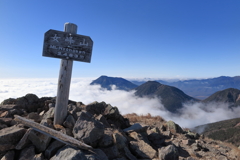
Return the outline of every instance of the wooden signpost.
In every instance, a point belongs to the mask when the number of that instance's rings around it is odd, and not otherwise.
[[[73,60],[90,63],[91,61],[93,42],[90,37],[76,34],[77,32],[77,25],[70,23],[65,23],[64,28],[64,32],[54,30],[50,30],[45,33],[44,38],[43,53],[42,55],[47,57],[60,58],[62,59],[61,62],[58,83],[57,95],[54,116],[54,125],[59,124],[61,126],[67,115],[67,107],[68,103],[70,86],[72,70]]]

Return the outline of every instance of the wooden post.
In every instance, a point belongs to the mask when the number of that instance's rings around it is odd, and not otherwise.
[[[72,70],[73,62],[72,60],[68,60],[62,59],[61,62],[59,75],[58,84],[57,94],[55,110],[54,115],[54,125],[59,124],[61,126],[67,115],[67,107],[68,103],[70,86]],[[64,28],[64,32],[67,32],[75,34],[77,33],[77,25],[76,25],[72,23],[65,23]]]

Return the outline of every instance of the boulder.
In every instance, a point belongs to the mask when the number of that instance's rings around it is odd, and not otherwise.
[[[140,141],[130,141],[130,148],[132,152],[137,158],[144,159],[152,159],[156,156],[157,152],[157,151],[152,148],[149,144],[142,140],[138,140]]]
[[[130,125],[129,120],[123,117],[120,113],[117,107],[113,107],[110,105],[108,105],[105,116],[109,124],[115,127],[115,128],[119,128],[124,129],[129,127]]]
[[[124,147],[124,153],[127,158],[131,160],[138,160],[131,152],[127,147]]]
[[[136,123],[131,126],[122,130],[125,132],[131,132],[139,130],[143,128],[144,126],[143,127],[140,123]]]
[[[57,153],[49,160],[79,160],[77,159],[82,160],[87,160],[87,158],[85,156],[84,152],[83,152],[80,150],[79,149],[68,146],[65,146],[63,147],[57,151]]]
[[[118,109],[117,107],[113,107],[109,104],[107,104],[104,102],[100,102],[100,103],[95,101],[95,102],[92,103],[85,106],[85,110],[93,115],[98,115],[102,114],[107,120],[110,125],[112,124],[115,128],[119,128],[123,129],[129,127],[130,125],[128,119],[126,119],[120,114]]]
[[[160,148],[164,145],[165,141],[165,137],[162,135],[158,133],[154,132],[150,133],[147,137],[148,139],[154,147],[155,149]]]
[[[26,130],[26,129],[16,126],[12,126],[12,127],[5,128],[0,130],[0,152],[2,152],[12,149],[16,148],[15,147],[15,146],[23,136],[25,134]]]
[[[73,116],[72,115],[68,115],[66,119],[63,124],[64,127],[68,128],[73,129],[74,126],[76,121],[75,120]]]
[[[51,137],[48,136],[39,132],[32,130],[34,131],[31,131],[28,137],[28,138],[36,148],[37,152],[41,152],[45,150],[49,144],[51,140]]]
[[[104,152],[100,149],[94,149],[91,151],[84,151],[85,153],[85,157],[89,160],[108,160],[108,158]]]
[[[105,129],[104,132],[104,134],[99,141],[98,144],[99,147],[108,147],[112,145],[113,143],[113,132],[109,129]]]
[[[120,156],[120,154],[117,147],[115,146],[117,145],[113,145],[113,146],[105,148],[101,148],[101,150],[105,153],[109,160],[110,159],[114,159]]]
[[[50,142],[51,141],[51,137],[50,137],[46,135],[36,131],[31,128],[29,128],[27,132],[24,135],[16,146],[15,148],[18,150],[20,150],[27,146],[28,144],[32,143],[35,147],[37,151],[37,152],[41,152],[45,150]]]
[[[30,131],[31,133],[33,129],[31,128],[29,128],[21,139],[16,146],[15,149],[20,150],[21,150],[27,146],[29,144],[30,144],[31,141],[28,139],[28,137],[30,133]]]
[[[197,133],[195,133],[193,132],[189,131],[185,134],[187,138],[195,139],[199,139],[200,137],[201,136]]]
[[[31,119],[38,123],[41,122],[42,118],[38,113],[32,112],[28,114],[27,118],[30,119]]]
[[[26,109],[29,112],[36,112],[38,108],[39,107],[40,107],[38,103],[39,99],[35,94],[28,94],[23,97],[17,98],[16,101],[16,105],[21,107],[22,108]]]
[[[44,154],[47,159],[49,159],[56,154],[57,151],[65,145],[65,144],[57,140],[54,140],[48,147],[45,151]]]
[[[1,159],[2,160],[14,160],[15,153],[14,150],[11,150],[7,152]]]
[[[94,119],[89,113],[85,112],[81,112],[81,113],[79,116],[78,120],[77,120],[73,129],[73,134],[75,139],[82,140],[82,141],[87,144],[92,145],[96,144],[99,139],[103,136],[104,132],[104,126],[99,122]]]
[[[174,133],[181,133],[184,131],[182,129],[179,125],[172,121],[168,121],[167,124],[167,130],[168,130]]]
[[[52,123],[54,122],[52,121],[54,117],[54,107],[50,107],[48,111],[44,114],[42,119],[40,123],[41,124],[48,127],[53,128],[54,128]]]
[[[4,124],[5,125],[10,126],[13,119],[11,118],[0,118],[0,124]]]
[[[158,156],[159,160],[179,160],[179,154],[177,149],[174,145],[170,145],[166,147],[162,147],[161,149],[158,149],[158,154],[159,154]]]
[[[1,103],[0,105],[12,105],[16,104],[16,99],[12,98],[8,98],[10,99],[7,99],[2,102]]]
[[[123,148],[127,147],[127,145],[128,139],[127,141],[126,137],[123,136],[120,132],[117,132],[113,134],[113,137],[114,143],[118,148],[120,150],[125,149]]]
[[[78,117],[76,113],[79,112],[81,112],[82,109],[79,107],[75,105],[71,104],[69,104],[67,110],[68,108],[68,113],[74,117],[75,121],[76,121]]]
[[[103,124],[105,128],[111,128],[111,127],[107,120],[104,116],[100,114],[101,115],[99,115],[96,117],[94,118],[99,121]]]
[[[28,147],[22,150],[19,157],[19,160],[32,160],[34,158],[35,154],[35,150],[34,146],[29,146],[31,147]]]
[[[103,115],[109,114],[108,113],[108,105],[104,102],[100,102],[100,103],[96,101],[92,103],[91,103],[87,105],[86,104],[85,110],[93,115],[97,114],[96,115],[102,114]]]

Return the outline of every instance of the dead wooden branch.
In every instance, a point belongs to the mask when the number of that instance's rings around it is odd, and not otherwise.
[[[52,129],[48,127],[41,125],[40,124],[25,118],[15,115],[15,121],[16,121],[25,125],[26,126],[33,128],[35,130],[44,134],[60,141],[68,145],[80,148],[81,149],[90,150],[94,149],[92,147],[82,142],[81,142],[74,138],[64,134],[58,131]]]

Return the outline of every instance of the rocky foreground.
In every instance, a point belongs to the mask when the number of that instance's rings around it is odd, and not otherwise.
[[[1,160],[42,160],[46,159],[55,160],[75,160],[79,159],[84,160],[129,160],[146,159],[165,160],[196,160],[200,159],[219,160],[236,160],[240,159],[239,149],[229,144],[218,141],[214,141],[192,132],[186,129],[184,130],[178,125],[171,121],[166,122],[162,120],[149,116],[139,120],[139,123],[131,123],[131,119],[138,115],[129,115],[124,117],[119,113],[118,108],[104,102],[96,102],[86,105],[80,102],[69,101],[68,110],[68,115],[62,126],[58,125],[53,126],[55,99],[50,97],[39,98],[33,94],[27,94],[26,96],[15,99],[11,98],[3,101],[0,106],[0,156]],[[18,123],[14,117],[17,115],[21,116],[75,138],[80,143],[88,145],[92,149],[82,149],[70,144],[66,144],[39,132],[22,124]]]

